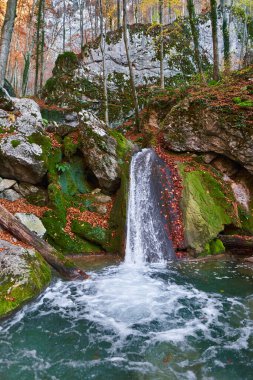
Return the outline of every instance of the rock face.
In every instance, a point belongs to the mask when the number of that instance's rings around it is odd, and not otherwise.
[[[188,151],[205,153],[212,152],[223,155],[239,163],[251,173],[253,174],[253,129],[248,125],[244,125],[241,129],[236,120],[230,120],[230,114],[224,116],[223,112],[212,110],[211,108],[200,105],[194,100],[186,98],[179,104],[172,108],[163,122],[164,137],[167,148],[179,152],[184,152]]]
[[[46,169],[42,158],[43,150],[41,145],[36,142],[44,133],[42,126],[42,119],[38,105],[33,101],[29,99],[12,99],[15,106],[15,112],[12,113],[0,110],[0,121],[1,125],[0,136],[0,175],[6,178],[11,178],[35,184],[41,182],[46,173]]]
[[[85,161],[87,165],[97,179],[100,187],[109,192],[115,191],[119,187],[120,181],[120,173],[117,155],[117,141],[106,131],[104,123],[99,120],[89,112],[84,111],[82,115],[82,120],[83,124],[80,133],[81,133],[82,151]]]
[[[51,277],[51,272],[49,267],[39,254],[32,249],[27,249],[13,245],[0,239],[1,256],[0,254],[0,317],[3,317],[21,306],[25,302],[36,296],[50,281]]]

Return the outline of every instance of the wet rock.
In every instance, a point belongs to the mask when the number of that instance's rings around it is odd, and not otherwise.
[[[21,213],[16,213],[15,215],[20,221],[23,224],[30,230],[35,233],[40,237],[43,238],[46,232],[46,230],[44,226],[39,218],[33,214]]]
[[[50,281],[51,277],[51,272],[49,267],[39,254],[33,249],[27,249],[14,245],[0,239],[0,248],[1,252],[0,257],[0,286],[1,290],[0,295],[0,317],[2,317],[17,309],[25,302],[38,295]]]
[[[104,123],[89,112],[85,111],[81,114],[82,125],[80,129],[80,134],[82,146],[82,152],[86,163],[89,168],[97,179],[101,188],[109,192],[113,192],[119,187],[120,181],[120,173],[116,150],[117,146],[117,141],[107,133]]]
[[[14,185],[17,183],[15,182],[17,181],[13,180],[4,179],[0,181],[0,192],[4,192],[3,191],[11,188],[15,186]]]
[[[239,166],[235,162],[231,160],[226,157],[218,157],[212,161],[212,166],[214,166],[217,170],[226,175],[229,177],[231,177],[237,173],[239,169]]]

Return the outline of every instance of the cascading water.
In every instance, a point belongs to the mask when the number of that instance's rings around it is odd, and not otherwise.
[[[161,205],[161,198],[162,184],[160,178],[159,171],[165,165],[155,153],[152,149],[145,149],[135,155],[132,159],[130,174],[130,185],[127,224],[127,238],[125,260],[127,264],[133,263],[140,265],[146,262],[162,262],[174,258],[174,251],[171,240],[169,236],[167,223],[162,212]]]
[[[9,380],[39,380],[43,379],[66,380],[94,379],[127,380],[157,380],[238,379],[251,380],[253,371],[253,298],[252,293],[253,271],[247,264],[219,262],[191,262],[175,261],[170,267],[160,262],[174,256],[169,233],[166,227],[174,222],[172,209],[168,219],[165,202],[159,200],[163,185],[173,194],[170,181],[170,171],[166,169],[162,161],[150,150],[144,150],[133,157],[131,168],[131,185],[129,197],[128,232],[125,263],[90,272],[90,279],[82,282],[66,282],[56,279],[37,300],[27,305],[13,317],[0,323],[0,379]],[[159,263],[147,265],[145,261],[158,261]]]

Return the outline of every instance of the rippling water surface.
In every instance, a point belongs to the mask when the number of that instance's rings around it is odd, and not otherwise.
[[[61,379],[107,379],[111,380],[138,379],[215,379],[253,379],[253,270],[245,264],[212,263],[175,263],[166,267],[161,265],[137,267],[130,265],[111,266],[95,272],[91,272],[91,279],[83,283],[75,282],[68,283],[57,280],[48,288],[42,296],[9,319],[0,323],[0,380]]]

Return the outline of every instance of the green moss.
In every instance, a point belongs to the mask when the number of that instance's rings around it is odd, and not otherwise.
[[[253,101],[251,100],[243,100],[239,97],[234,97],[236,98],[233,98],[234,103],[241,107],[245,108],[252,107],[253,107]]]
[[[86,241],[78,237],[79,236],[70,237],[64,230],[66,223],[64,224],[63,222],[56,213],[52,211],[48,211],[43,215],[42,221],[47,231],[48,239],[49,237],[49,242],[59,249],[64,253],[73,254],[85,254],[89,253],[100,252],[101,248],[96,245]]]
[[[31,255],[27,250],[23,255],[30,269],[30,273],[24,282],[22,274],[16,278],[12,277],[5,277],[0,279],[0,317],[6,316],[6,315],[15,310],[31,299],[37,296],[50,281],[51,279],[51,271],[48,265],[44,260],[39,253],[35,253],[35,255]]]
[[[11,143],[14,149],[15,148],[19,146],[21,142],[18,140],[12,140]]]
[[[203,253],[202,252],[201,256],[216,255],[220,254],[225,252],[225,248],[221,240],[219,239],[214,239],[205,245]]]
[[[253,215],[251,214],[247,211],[241,206],[239,206],[238,209],[239,216],[241,221],[242,229],[248,234],[253,234]]]
[[[77,151],[77,150],[80,146],[80,142],[76,143],[73,139],[71,135],[68,135],[64,138],[63,143],[63,151],[65,156],[69,158],[75,155]]]
[[[65,164],[65,170],[60,173],[58,179],[61,189],[64,194],[72,196],[78,193],[84,194],[88,193],[91,189],[86,178],[84,164],[82,158],[74,157],[71,161]]]
[[[49,199],[57,214],[59,218],[63,221],[67,220],[66,219],[67,209],[67,203],[61,190],[61,187],[56,183],[50,183],[48,187],[48,191]]]
[[[87,240],[100,245],[101,246],[102,246],[105,250],[108,245],[108,231],[103,228],[99,227],[93,227],[90,223],[86,222],[81,222],[75,219],[72,223],[71,227],[72,231],[73,232],[79,236],[86,239]]]
[[[184,216],[185,234],[186,240],[189,246],[199,253],[203,252],[205,245],[215,238],[224,229],[224,225],[229,224],[238,225],[239,222],[234,215],[233,203],[234,199],[232,193],[227,194],[220,181],[207,171],[202,171],[198,170],[194,171],[184,171],[185,164],[180,164],[179,166],[183,181],[184,190],[183,191],[182,208]]]
[[[132,150],[132,146],[129,141],[124,137],[122,133],[119,132],[114,129],[115,130],[109,130],[109,134],[117,141],[117,155],[119,159],[123,159],[127,157],[125,156]]]

